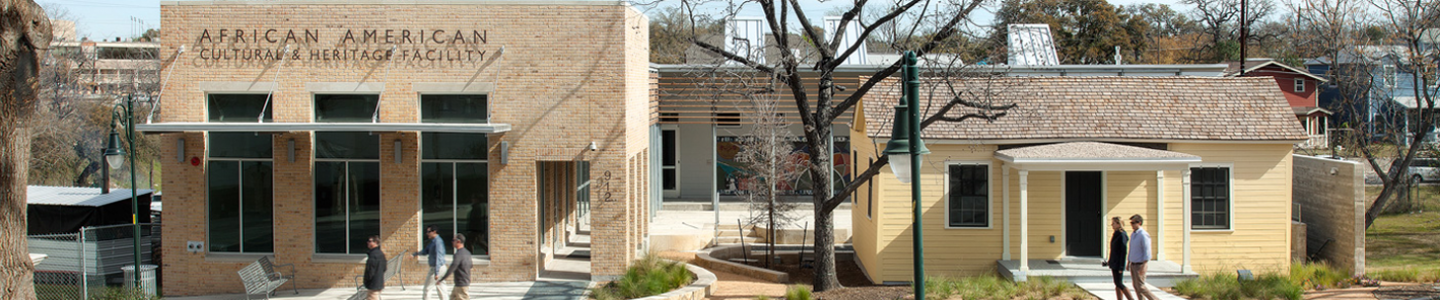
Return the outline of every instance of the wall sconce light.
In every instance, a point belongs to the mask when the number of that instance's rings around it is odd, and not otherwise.
[[[510,144],[506,141],[500,141],[500,164],[504,165],[508,163],[508,155]]]
[[[177,162],[183,163],[185,160],[185,140],[183,137],[177,139]]]
[[[288,161],[293,163],[295,160],[296,149],[294,140],[293,138],[287,141],[288,153]]]
[[[402,145],[401,141],[397,139],[393,141],[394,153],[393,151],[394,163],[399,164],[402,162]]]

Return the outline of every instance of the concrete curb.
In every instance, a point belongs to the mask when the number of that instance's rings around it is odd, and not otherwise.
[[[698,262],[707,268],[741,275],[776,283],[789,284],[788,274],[776,271],[730,262],[726,259],[734,257],[740,252],[747,249],[742,249],[740,245],[714,247],[707,251],[697,253]],[[718,258],[714,256],[723,256]]]
[[[658,295],[634,299],[637,300],[701,300],[711,295],[714,290],[714,284],[717,280],[716,275],[705,269],[692,264],[685,264],[686,269],[696,276],[696,280],[690,284],[679,289]],[[674,261],[666,259],[666,261]]]

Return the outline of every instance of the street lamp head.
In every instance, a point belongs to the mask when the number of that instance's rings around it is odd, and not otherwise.
[[[120,165],[124,162],[125,151],[121,147],[121,141],[118,133],[113,131],[109,134],[109,138],[104,153],[105,158],[112,169],[119,169]]]

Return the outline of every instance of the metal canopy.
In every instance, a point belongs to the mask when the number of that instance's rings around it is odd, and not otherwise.
[[[410,131],[433,132],[470,133],[503,133],[511,130],[511,125],[504,123],[219,123],[197,122],[177,122],[173,123],[162,123],[140,124],[136,125],[136,131],[151,133],[180,132],[287,132],[306,131],[355,132],[391,132]]]

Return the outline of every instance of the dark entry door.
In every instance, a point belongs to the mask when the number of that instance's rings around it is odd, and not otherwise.
[[[1101,257],[1103,216],[1101,196],[1101,172],[1066,172],[1065,190],[1066,222],[1066,248],[1069,256]]]

